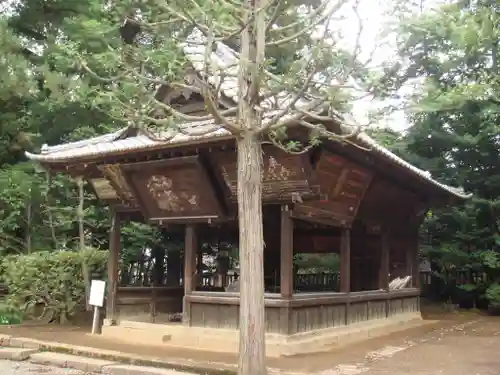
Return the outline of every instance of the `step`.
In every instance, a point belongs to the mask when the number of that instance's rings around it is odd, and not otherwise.
[[[27,359],[32,355],[36,353],[38,351],[35,349],[18,348],[12,347],[1,347],[0,350],[0,359],[5,360],[19,361],[23,361]]]
[[[57,367],[70,368],[82,371],[87,373],[100,372],[107,366],[115,364],[115,362],[93,358],[50,352],[40,352],[31,355],[29,361],[36,364],[49,365]]]
[[[160,368],[130,365],[112,365],[107,367],[102,370],[102,373],[108,375],[196,375],[193,373],[184,372],[168,369],[162,369]]]

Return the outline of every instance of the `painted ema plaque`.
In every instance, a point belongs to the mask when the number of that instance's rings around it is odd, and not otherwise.
[[[182,222],[188,220],[195,220],[206,221],[220,217],[222,213],[221,206],[214,191],[214,187],[198,157],[194,156],[139,163],[129,164],[122,166],[126,178],[144,214],[151,222]]]

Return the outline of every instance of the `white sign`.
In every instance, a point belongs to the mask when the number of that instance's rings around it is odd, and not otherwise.
[[[105,285],[106,285],[105,281],[99,280],[92,280],[91,285],[91,287],[89,299],[89,304],[93,306],[102,307],[103,307],[104,302],[105,290]]]

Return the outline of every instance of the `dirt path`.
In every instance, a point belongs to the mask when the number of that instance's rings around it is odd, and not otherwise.
[[[436,325],[425,326],[366,341],[355,345],[335,349],[325,352],[293,357],[268,359],[268,367],[294,373],[325,375],[353,375],[357,374],[372,375],[380,374],[405,375],[439,374],[444,375],[500,375],[500,319],[474,315],[457,316],[442,321]],[[86,329],[51,326],[49,327],[0,327],[0,332],[19,337],[28,337],[48,341],[55,341],[71,344],[165,359],[184,358],[193,361],[200,360],[233,364],[237,361],[235,355],[182,350],[165,347],[123,344],[115,341],[108,341],[98,337],[89,336]]]
[[[338,363],[329,369],[318,372],[317,375],[353,375],[357,374],[368,375],[487,375],[500,375],[500,319],[482,317],[458,326],[443,328],[436,331],[410,337],[405,340],[387,340],[384,345],[373,351],[363,352],[361,348],[350,350],[350,357],[338,358]]]

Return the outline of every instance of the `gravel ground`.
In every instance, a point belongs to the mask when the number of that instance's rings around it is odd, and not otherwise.
[[[0,360],[0,375],[35,375],[39,374],[50,375],[89,375],[79,371],[67,369],[58,368],[47,366],[37,365],[26,362],[15,362],[3,360]]]

